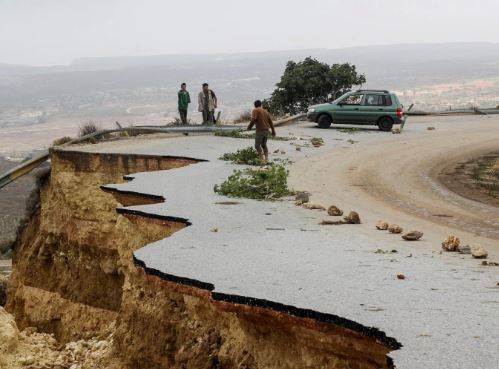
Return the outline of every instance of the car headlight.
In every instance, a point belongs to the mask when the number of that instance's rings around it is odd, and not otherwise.
[[[314,108],[309,108],[308,110],[308,114],[309,113],[315,112],[316,109]]]

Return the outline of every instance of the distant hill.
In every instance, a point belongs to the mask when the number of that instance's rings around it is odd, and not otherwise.
[[[150,111],[175,111],[175,94],[181,81],[189,82],[191,91],[197,91],[202,82],[209,82],[224,101],[225,110],[239,110],[255,98],[268,96],[279,79],[288,60],[299,60],[311,56],[328,63],[338,63],[349,62],[357,66],[358,71],[367,75],[366,87],[402,90],[424,85],[499,77],[499,43],[448,43],[443,44],[408,44],[332,49],[319,49],[250,53],[202,55],[167,55],[101,58],[80,58],[66,66],[42,67],[17,66],[0,64],[0,114],[8,110],[10,118],[0,115],[0,124],[16,115],[12,107],[36,109],[51,114],[84,115],[94,112],[105,115],[124,114],[130,106],[139,106],[141,114],[147,111],[146,105],[157,106]]]

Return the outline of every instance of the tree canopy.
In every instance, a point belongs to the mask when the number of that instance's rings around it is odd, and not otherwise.
[[[300,62],[289,61],[286,66],[285,71],[270,98],[264,101],[265,107],[275,114],[280,114],[287,113],[294,114],[305,112],[311,104],[312,105],[327,102],[329,96],[335,98],[350,90],[355,85],[363,85],[366,81],[364,74],[358,74],[355,66],[348,63],[330,65],[320,62],[313,58],[309,57]]]

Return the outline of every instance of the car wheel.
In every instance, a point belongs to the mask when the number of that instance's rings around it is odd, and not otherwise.
[[[331,126],[332,122],[332,120],[330,116],[328,115],[321,115],[318,119],[317,123],[320,128],[328,128]]]
[[[378,122],[378,126],[381,131],[391,131],[391,130],[393,126],[393,121],[388,117],[381,117]]]

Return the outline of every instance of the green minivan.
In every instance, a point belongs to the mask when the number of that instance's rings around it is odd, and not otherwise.
[[[395,94],[386,90],[357,90],[346,93],[332,102],[318,105],[311,106],[308,111],[307,116],[308,120],[317,123],[320,128],[327,128],[333,124],[348,124],[371,125],[377,125],[380,130],[385,131],[391,131],[393,124],[399,124],[404,125],[406,117],[404,116],[403,107]]]

